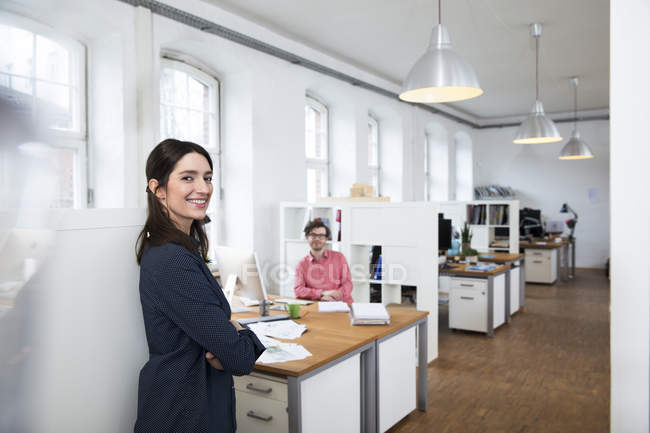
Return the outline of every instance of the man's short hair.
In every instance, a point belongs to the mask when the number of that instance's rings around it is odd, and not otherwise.
[[[307,236],[309,235],[313,229],[317,228],[321,228],[321,227],[326,229],[326,235],[329,240],[331,236],[331,232],[328,226],[324,224],[324,222],[319,219],[315,219],[308,222],[304,229],[304,233],[306,237]]]

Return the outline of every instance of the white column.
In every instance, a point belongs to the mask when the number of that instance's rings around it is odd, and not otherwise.
[[[650,58],[648,48],[650,44],[650,3],[646,0],[611,0],[610,48],[611,52],[610,88],[611,138],[610,155],[611,229],[611,432],[641,433],[649,431],[649,343],[650,334],[649,317],[650,261],[650,202],[648,191],[650,184],[648,165],[650,158],[650,148],[647,131],[647,124],[650,117]]]

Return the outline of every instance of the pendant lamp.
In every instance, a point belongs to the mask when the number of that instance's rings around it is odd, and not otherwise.
[[[528,144],[549,143],[561,141],[562,139],[553,121],[545,114],[543,106],[539,96],[539,42],[542,32],[542,24],[535,23],[530,26],[530,30],[531,36],[535,38],[536,50],[536,100],[532,106],[527,118],[523,121],[518,130],[515,138],[513,142],[519,144]]]
[[[439,22],[432,30],[429,47],[412,68],[405,79],[399,98],[405,101],[420,103],[439,103],[465,100],[480,96],[483,92],[480,86],[476,75],[471,65],[456,52],[452,48],[448,31],[441,23],[441,0],[438,0],[438,7]]]
[[[577,128],[577,90],[579,82],[578,77],[571,77],[570,82],[574,89],[574,126],[573,131],[569,140],[564,146],[561,151],[557,159],[564,160],[587,159],[595,158],[587,143],[580,139],[580,135]]]

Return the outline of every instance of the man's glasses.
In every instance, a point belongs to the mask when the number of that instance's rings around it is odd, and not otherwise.
[[[327,239],[327,235],[325,234],[317,234],[311,233],[307,235],[308,238],[312,240],[318,239],[322,240],[326,240]]]

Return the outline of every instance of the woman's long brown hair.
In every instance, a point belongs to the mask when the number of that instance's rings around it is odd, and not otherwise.
[[[175,243],[185,247],[190,251],[200,254],[207,263],[208,257],[209,242],[204,227],[205,223],[209,222],[208,218],[202,221],[194,220],[191,226],[189,236],[175,226],[169,215],[168,209],[161,204],[154,191],[150,190],[147,185],[147,218],[144,226],[137,239],[136,250],[137,263],[140,264],[143,254],[149,247],[161,245],[168,242]],[[147,181],[154,179],[158,180],[158,188],[167,186],[170,175],[179,160],[188,153],[198,153],[206,158],[212,170],[213,164],[209,154],[203,147],[194,143],[172,139],[166,139],[158,144],[149,155],[146,166],[146,175]]]

